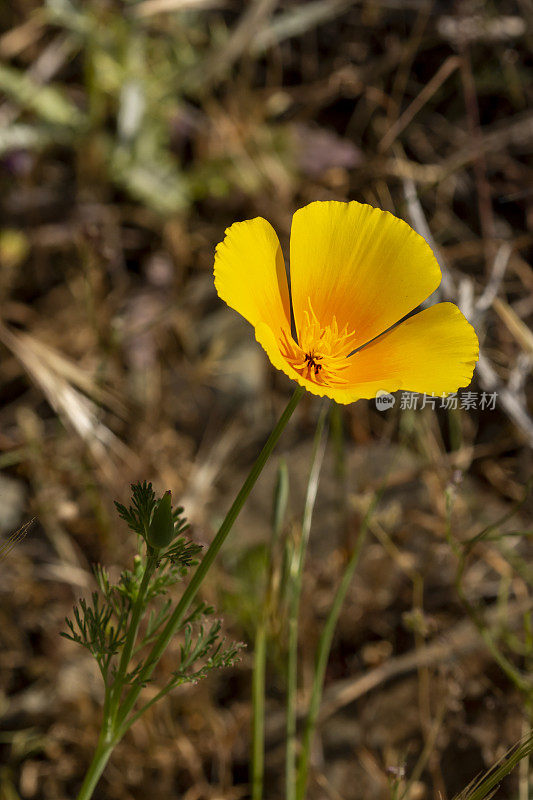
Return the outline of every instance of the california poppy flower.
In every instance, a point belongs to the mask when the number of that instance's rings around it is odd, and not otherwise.
[[[428,243],[405,222],[384,211],[356,202],[316,201],[298,210],[293,216],[290,243],[290,275],[294,336],[291,330],[291,302],[282,250],[274,229],[263,217],[233,224],[226,230],[224,240],[217,246],[214,269],[216,290],[221,298],[255,327],[255,335],[274,366],[311,392],[344,403],[375,397],[380,390],[390,392],[401,390],[438,395],[451,393],[469,384],[478,355],[478,342],[475,331],[455,305],[445,301],[400,321],[438,288],[442,274]]]

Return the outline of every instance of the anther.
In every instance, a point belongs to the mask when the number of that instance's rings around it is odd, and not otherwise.
[[[322,356],[314,356],[309,353],[305,355],[305,361],[309,368],[314,369],[315,378],[317,376],[322,368],[322,364],[318,363]]]

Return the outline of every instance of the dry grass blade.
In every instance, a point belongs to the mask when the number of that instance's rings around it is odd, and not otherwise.
[[[435,300],[439,299],[443,295],[447,297],[453,297],[456,291],[454,281],[445,266],[444,260],[435,241],[428,224],[417,193],[415,184],[413,178],[405,178],[403,184],[404,196],[406,200],[409,217],[411,224],[416,231],[426,239],[436,257],[441,269],[442,277],[440,286],[426,302],[429,306]]]
[[[136,17],[143,18],[165,13],[176,13],[191,10],[198,10],[207,11],[219,8],[223,8],[228,4],[223,0],[144,0],[134,7],[134,14]]]
[[[407,201],[409,214],[414,228],[425,237],[436,254],[442,274],[441,288],[437,291],[443,299],[457,302],[467,319],[474,320],[478,324],[488,307],[487,298],[493,308],[497,306],[500,314],[519,343],[529,350],[531,346],[531,335],[529,330],[509,307],[495,296],[502,279],[510,254],[510,247],[504,243],[495,256],[488,286],[477,301],[474,296],[473,280],[462,275],[460,284],[459,299],[448,269],[433,239],[412,180],[404,180],[404,195]],[[514,386],[503,384],[489,359],[480,347],[480,353],[476,371],[483,390],[490,393],[496,392],[498,401],[508,416],[524,434],[529,443],[533,446],[533,423],[526,406],[525,398],[516,392]],[[520,361],[519,365],[522,372],[529,367]]]
[[[208,66],[197,77],[204,85],[224,76],[233,63],[247,50],[257,31],[276,7],[278,0],[254,0],[248,6],[242,15],[239,22],[231,33],[225,47],[218,52],[214,53]]]
[[[14,547],[24,539],[35,520],[33,519],[23,525],[15,532],[9,535],[6,541],[0,544],[0,563],[5,560],[5,559]]]
[[[441,177],[456,172],[475,161],[480,152],[485,155],[500,152],[508,146],[527,146],[533,134],[533,113],[525,112],[505,121],[505,125],[495,125],[494,130],[490,129],[481,136],[478,146],[471,142],[453,155],[443,163]]]
[[[258,56],[270,47],[277,45],[289,38],[305,34],[325,22],[338,16],[351,4],[353,0],[317,0],[300,5],[297,5],[293,8],[280,15],[256,34],[251,45],[251,53]]]
[[[500,318],[505,324],[509,331],[521,346],[528,354],[533,355],[533,333],[529,327],[520,319],[511,306],[501,299],[496,297],[493,302],[494,309]]]
[[[325,719],[344,706],[349,704],[386,681],[401,676],[422,666],[429,666],[452,661],[483,648],[484,644],[478,635],[474,625],[469,620],[460,623],[444,636],[415,651],[409,652],[388,661],[364,675],[340,681],[330,687],[326,692],[320,718]],[[521,623],[523,614],[531,609],[533,601],[510,604],[507,611],[509,625],[517,625]],[[501,610],[497,607],[486,614],[487,627],[496,622]]]
[[[203,515],[217,478],[226,464],[229,454],[235,446],[241,433],[240,425],[232,424],[216,441],[211,448],[202,448],[197,463],[193,465],[187,487],[180,501],[184,508],[187,516],[192,523],[204,523]]]
[[[530,445],[533,446],[533,421],[524,406],[522,399],[502,383],[489,360],[480,352],[477,368],[478,377],[484,389],[489,392],[497,392],[498,400],[509,416],[526,437]]]
[[[393,143],[397,137],[410,123],[415,116],[431,98],[448,78],[460,65],[460,59],[456,56],[451,56],[440,67],[432,78],[394,124],[389,129],[380,142],[378,146],[380,152],[385,152]]]
[[[11,349],[10,344],[20,349],[25,348],[31,351],[39,360],[48,365],[51,371],[77,387],[85,394],[90,397],[97,403],[105,405],[120,415],[126,415],[125,405],[117,395],[97,385],[89,374],[75,363],[50,346],[45,344],[35,337],[28,334],[16,334],[0,325],[0,339]]]
[[[501,285],[513,249],[509,243],[505,242],[500,245],[493,261],[492,269],[489,280],[481,295],[477,299],[475,304],[476,312],[480,313],[484,312],[498,301],[497,294]]]
[[[451,630],[422,647],[390,659],[377,667],[361,675],[337,681],[326,688],[318,722],[322,723],[343,708],[384,684],[421,668],[455,662],[473,653],[483,650],[485,646],[474,625],[469,619],[459,623]],[[518,627],[522,622],[524,614],[530,611],[533,605],[533,600],[509,604],[507,610],[507,621],[510,627]],[[281,735],[285,719],[281,713],[272,716],[268,724],[269,735],[275,738]],[[497,607],[488,611],[485,620],[488,627],[495,625],[502,611]],[[303,702],[299,707],[299,718],[303,717],[305,710]]]
[[[123,463],[135,463],[135,456],[125,444],[106,426],[98,418],[99,408],[93,401],[72,386],[62,368],[67,362],[51,350],[31,337],[16,334],[0,324],[0,340],[18,359],[30,377],[45,395],[50,404],[67,425],[73,429],[85,443],[94,457],[102,466],[106,474],[111,477],[115,472],[108,454],[112,453]],[[80,377],[76,367],[71,365],[67,372],[70,378],[74,374]]]
[[[28,47],[34,44],[43,34],[45,30],[45,13],[43,9],[39,10],[36,9],[31,17],[16,27],[9,30],[0,36],[0,56],[5,59],[11,58],[16,56]]]

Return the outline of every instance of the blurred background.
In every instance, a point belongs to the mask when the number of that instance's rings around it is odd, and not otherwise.
[[[2,4],[0,44],[0,535],[3,540],[35,516],[30,532],[0,563],[0,799],[58,800],[74,797],[98,736],[102,687],[90,655],[58,635],[75,599],[93,589],[92,562],[107,564],[115,576],[130,563],[136,546],[113,509],[112,499],[127,502],[130,481],[147,479],[185,505],[196,541],[208,543],[291,391],[290,381],[273,370],[247,324],[216,297],[212,277],[213,251],[231,222],[260,215],[274,224],[286,251],[293,210],[315,199],[357,199],[402,216],[431,242],[444,271],[438,298],[457,301],[478,330],[483,353],[470,390],[478,395],[468,409],[378,409],[367,400],[336,410],[322,474],[305,578],[301,620],[301,697],[309,687],[316,639],[365,511],[388,471],[388,486],[373,521],[333,644],[309,797],[336,800],[391,798],[391,784],[406,772],[411,800],[453,797],[531,727],[533,696],[523,678],[533,659],[530,613],[532,505],[527,496],[533,428],[527,402],[533,350],[532,189],[532,0],[451,3],[437,0],[258,0],[12,1]],[[135,725],[114,753],[95,799],[247,798],[253,624],[260,610],[274,483],[281,455],[290,467],[290,499],[285,528],[289,538],[299,527],[319,400],[306,396],[204,587],[231,637],[249,644],[239,665],[175,694]],[[283,630],[273,631],[268,668],[267,798],[283,797]],[[526,762],[499,788],[499,797],[528,799],[528,766]],[[456,553],[482,531],[461,572]],[[480,403],[481,393],[498,393],[495,406]],[[457,552],[445,537],[449,520]]]

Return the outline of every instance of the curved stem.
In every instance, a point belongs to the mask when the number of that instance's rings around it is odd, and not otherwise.
[[[235,500],[226,515],[217,533],[198,566],[190,582],[163,630],[154,645],[139,676],[137,685],[131,688],[126,697],[117,717],[117,727],[122,727],[133,708],[144,683],[150,678],[158,662],[176,631],[179,630],[188,609],[195,597],[205,577],[223,544],[266,463],[305,390],[299,385],[295,390],[288,404],[251,469]]]

